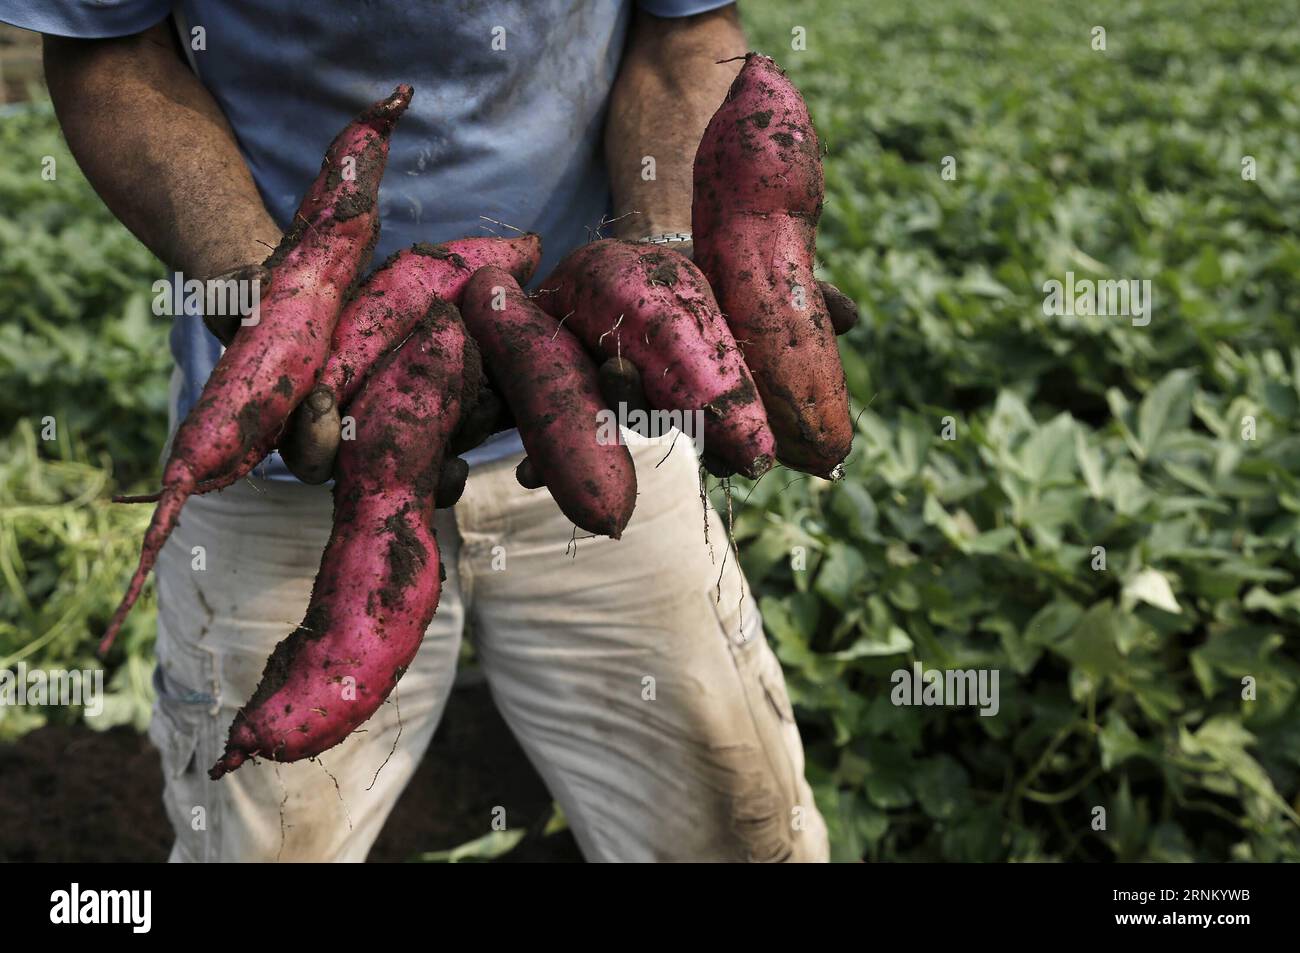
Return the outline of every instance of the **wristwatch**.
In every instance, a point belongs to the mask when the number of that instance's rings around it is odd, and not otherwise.
[[[691,232],[672,232],[658,233],[638,239],[638,243],[660,244],[680,246],[673,249],[688,258],[693,257],[693,236]]]
[[[644,243],[665,244],[684,242],[693,242],[693,236],[691,232],[669,232],[665,233],[660,233],[641,238],[637,241]]]

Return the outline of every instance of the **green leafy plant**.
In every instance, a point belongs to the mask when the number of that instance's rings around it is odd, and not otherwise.
[[[7,319],[0,327],[0,607],[0,669],[16,667],[99,670],[93,649],[134,561],[149,513],[109,503],[111,493],[148,485],[166,434],[167,324],[149,310],[150,287],[162,268],[113,218],[79,172],[59,134],[48,103],[8,112],[0,123],[0,147],[10,159],[0,169],[0,306]],[[107,674],[104,711],[91,722],[99,728],[127,722],[142,729],[148,724],[154,622],[143,616],[131,625],[124,658]],[[0,738],[11,738],[50,719],[79,718],[77,709],[0,706]]]

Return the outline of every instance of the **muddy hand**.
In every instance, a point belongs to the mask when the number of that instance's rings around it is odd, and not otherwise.
[[[203,320],[206,327],[225,347],[231,344],[243,321],[243,316],[236,314],[210,314],[204,313]],[[258,281],[260,290],[265,291],[269,284],[271,275],[269,270],[260,263],[255,263],[238,267],[209,279],[209,282],[235,282]]]
[[[327,387],[317,387],[308,394],[290,417],[279,440],[279,451],[291,473],[306,484],[322,484],[333,477],[334,463],[341,439],[341,418],[332,392]]]
[[[844,334],[857,325],[859,318],[859,312],[855,301],[829,282],[819,280],[818,284],[827,308],[834,331],[837,336]]]
[[[449,457],[445,461],[440,474],[439,481],[435,495],[435,508],[444,509],[453,507],[459,500],[464,491],[469,469],[465,461],[459,457]]]
[[[605,361],[598,370],[598,384],[604,401],[617,415],[621,425],[643,436],[649,436],[648,405],[643,389],[639,370],[629,359],[615,356]],[[635,411],[642,412],[633,417]]]
[[[463,454],[481,445],[492,435],[514,427],[513,418],[503,402],[486,382],[480,389],[478,399],[474,406],[462,414],[459,424],[450,441],[449,452],[456,455]]]

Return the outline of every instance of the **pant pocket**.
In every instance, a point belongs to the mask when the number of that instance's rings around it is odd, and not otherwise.
[[[747,704],[757,741],[766,754],[771,787],[781,820],[779,837],[770,836],[764,853],[754,859],[787,860],[801,862],[826,860],[828,856],[826,828],[804,776],[805,761],[802,743],[780,664],[767,642],[756,606],[747,598],[743,605],[743,620],[732,613],[718,612],[718,623],[728,645]],[[775,825],[768,835],[776,834]]]
[[[210,783],[206,775],[205,753],[209,747],[203,743],[214,724],[212,696],[178,682],[158,665],[153,678],[156,695],[148,736],[159,752],[164,782],[163,800],[165,809],[176,836],[176,841],[171,855],[173,860],[202,861],[210,858],[208,831],[213,829],[216,819],[210,815]]]
[[[734,672],[737,712],[744,712],[749,724],[736,724],[738,751],[744,753],[743,763],[732,765],[733,784],[730,791],[732,828],[740,834],[746,860],[764,862],[789,860],[793,854],[792,814],[797,800],[797,783],[784,718],[763,671],[764,636],[752,603],[743,608],[746,617],[742,626],[738,607],[723,613],[712,597],[720,637],[724,639]]]
[[[197,749],[204,721],[209,718],[208,711],[212,704],[211,696],[178,684],[166,675],[160,664],[154,668],[153,682],[156,698],[148,733],[151,740],[160,753],[165,776],[169,778],[178,778],[196,768]]]

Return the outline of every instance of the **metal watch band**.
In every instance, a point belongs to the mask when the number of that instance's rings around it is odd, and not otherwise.
[[[679,232],[660,233],[644,237],[638,240],[641,243],[645,243],[662,244],[692,242],[694,237],[691,232]]]

